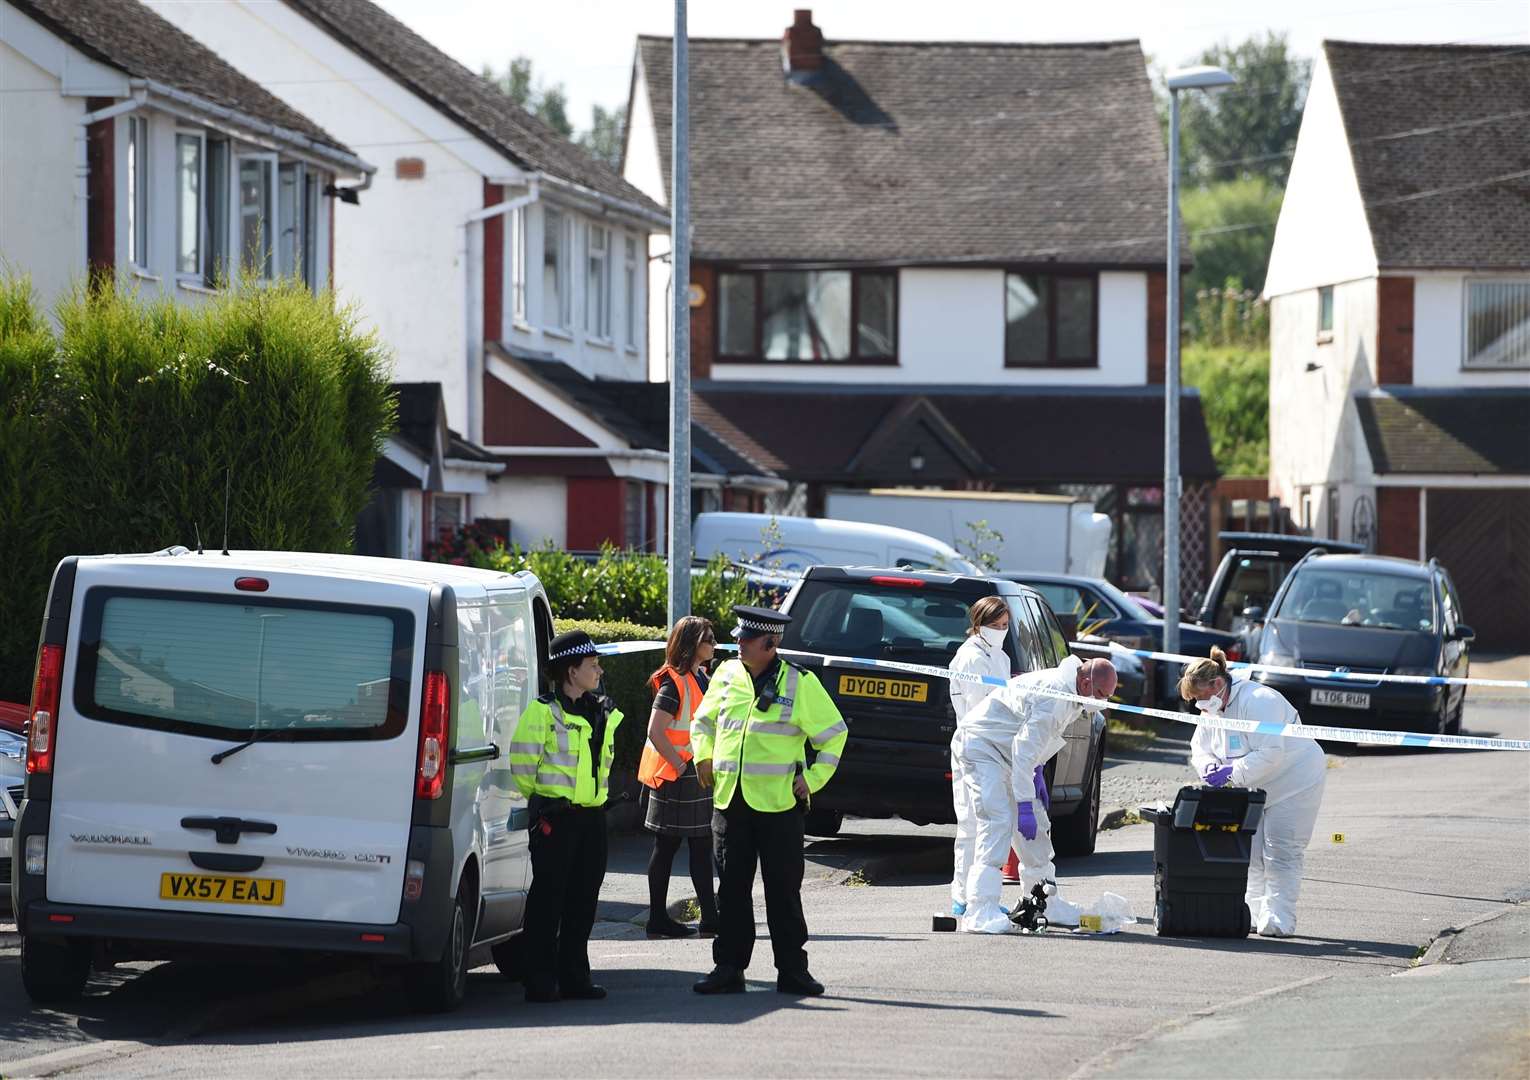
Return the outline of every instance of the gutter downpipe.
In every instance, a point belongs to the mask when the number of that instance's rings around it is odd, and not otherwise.
[[[139,89],[133,98],[96,111],[84,113],[79,119],[75,140],[75,192],[77,227],[77,256],[82,272],[89,274],[89,166],[88,149],[89,127],[95,123],[130,113],[147,105],[146,94]]]
[[[466,388],[468,441],[483,446],[483,388],[485,343],[483,333],[483,222],[530,205],[540,199],[539,176],[533,175],[529,181],[526,194],[470,213],[463,219],[464,238],[463,253],[466,325]]]

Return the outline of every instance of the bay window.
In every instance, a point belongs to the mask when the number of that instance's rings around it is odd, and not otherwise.
[[[143,268],[149,267],[149,244],[150,138],[149,119],[139,116],[128,116],[127,121],[127,249],[132,266]]]
[[[584,319],[584,329],[587,334],[603,341],[612,338],[611,315],[610,239],[610,229],[589,223],[585,228],[586,244],[586,259]]]
[[[283,163],[278,168],[275,256],[276,274],[281,277],[297,277],[301,270],[306,246],[303,241],[306,210],[303,188],[303,165],[296,163]]]
[[[894,271],[826,270],[723,271],[718,277],[717,357],[722,360],[788,362],[896,363],[897,278]]]
[[[257,280],[267,280],[272,277],[274,248],[272,230],[276,218],[275,195],[275,177],[276,159],[274,155],[239,157],[238,185],[239,189],[238,221],[239,255],[243,270]]]
[[[625,343],[628,348],[636,348],[638,331],[640,323],[637,307],[639,300],[639,292],[637,286],[638,260],[638,244],[635,237],[628,235],[625,239],[624,293],[624,311]]]
[[[1091,367],[1097,365],[1097,278],[1093,275],[1060,275],[1011,272],[1005,275],[1005,367]]]
[[[1472,370],[1522,369],[1530,367],[1530,280],[1468,280],[1466,284],[1466,339],[1463,367]]]
[[[178,132],[176,136],[176,194],[177,204],[176,225],[177,235],[176,258],[176,271],[178,275],[201,276],[204,271],[202,260],[203,246],[203,195],[205,175],[204,164],[204,140],[202,134]]]
[[[527,260],[526,233],[526,208],[522,207],[511,212],[511,269],[512,317],[517,322],[525,322],[527,316],[526,307],[526,282]]]
[[[545,328],[567,331],[572,327],[572,290],[569,235],[572,227],[572,220],[560,210],[548,206],[544,212],[543,324]]]

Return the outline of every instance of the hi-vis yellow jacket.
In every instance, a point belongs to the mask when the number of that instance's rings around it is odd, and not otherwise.
[[[555,695],[535,700],[520,717],[509,748],[509,765],[513,780],[522,794],[569,799],[577,807],[602,807],[607,800],[609,775],[613,757],[614,737],[624,715],[614,707],[608,712],[601,747],[591,746],[592,727],[582,715],[565,712]],[[591,756],[598,753],[598,776],[592,766]]]
[[[792,790],[793,779],[806,764],[805,744],[810,741],[816,752],[815,763],[803,773],[810,792],[818,792],[834,774],[847,738],[847,727],[839,711],[815,675],[782,662],[776,677],[776,700],[767,710],[757,708],[752,676],[740,660],[732,659],[721,664],[692,719],[691,745],[697,761],[712,760],[714,773],[714,806],[726,809],[740,785],[747,805],[764,813],[789,810],[797,803]]]

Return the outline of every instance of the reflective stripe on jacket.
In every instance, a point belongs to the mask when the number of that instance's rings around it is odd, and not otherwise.
[[[509,748],[509,768],[518,790],[528,797],[534,794],[570,800],[575,806],[600,807],[607,801],[609,775],[614,753],[614,735],[624,715],[614,707],[608,712],[598,760],[598,777],[592,765],[591,725],[583,716],[566,713],[555,697],[550,700],[538,699],[531,704],[519,719]]]
[[[666,665],[651,683],[656,693],[666,676],[673,679],[679,692],[679,706],[665,733],[669,741],[684,762],[692,758],[690,730],[691,718],[703,695],[698,681],[693,672],[682,673]],[[678,779],[678,775],[672,765],[649,743],[645,742],[639,766],[638,777],[640,782],[651,788],[657,788],[661,783]]]
[[[815,675],[782,662],[776,678],[776,699],[767,710],[757,708],[752,676],[740,660],[723,662],[696,710],[691,725],[691,745],[697,760],[712,760],[714,775],[713,797],[716,808],[727,809],[740,785],[747,805],[763,812],[781,812],[797,804],[792,789],[793,779],[801,770],[810,792],[818,792],[836,771],[847,737],[847,727],[836,706]],[[806,767],[805,745],[810,741],[817,755],[812,767]]]

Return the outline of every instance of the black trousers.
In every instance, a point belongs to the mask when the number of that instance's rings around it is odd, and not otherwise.
[[[804,835],[803,814],[798,808],[772,814],[749,808],[741,791],[736,791],[727,810],[714,810],[712,821],[715,857],[720,878],[718,891],[719,929],[713,944],[714,963],[744,969],[749,965],[756,937],[752,894],[757,865],[763,875],[767,920],[777,972],[798,972],[807,970],[807,955],[804,948],[808,935],[800,897],[804,870],[803,841]]]
[[[587,945],[607,864],[607,838],[604,809],[576,807],[548,819],[552,832],[544,833],[539,823],[531,827],[530,848],[533,876],[525,918],[525,982],[527,986],[577,988],[591,982]]]

